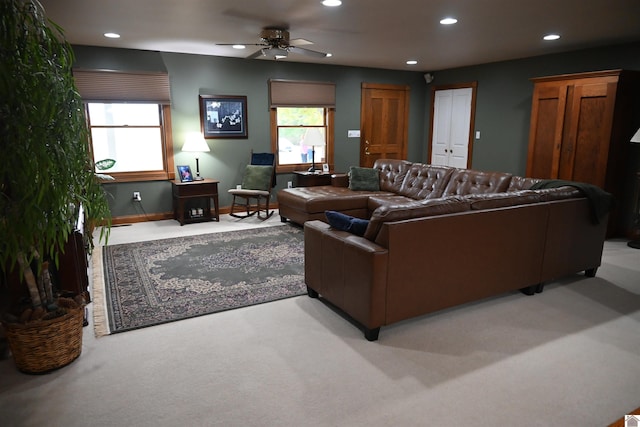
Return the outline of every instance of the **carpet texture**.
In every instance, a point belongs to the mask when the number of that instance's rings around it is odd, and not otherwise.
[[[218,233],[101,247],[101,253],[102,265],[104,296],[97,291],[93,301],[104,309],[104,313],[96,313],[96,336],[120,332],[300,295],[305,294],[303,231],[295,226],[275,226],[266,228]]]

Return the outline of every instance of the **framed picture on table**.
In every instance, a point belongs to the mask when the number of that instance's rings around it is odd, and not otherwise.
[[[182,166],[177,166],[178,174],[181,182],[192,182],[193,180],[193,176],[191,172],[190,166],[186,165],[180,165]]]
[[[199,95],[201,127],[204,138],[248,138],[247,119],[247,96],[211,95]]]

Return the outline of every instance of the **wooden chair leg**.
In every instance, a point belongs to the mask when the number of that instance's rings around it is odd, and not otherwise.
[[[260,201],[261,197],[258,197],[257,201],[258,207],[257,205],[258,211],[258,217],[263,220],[269,219],[273,212],[269,212],[269,198],[271,197],[265,197],[265,217],[260,214],[261,209],[260,208]]]
[[[257,212],[251,212],[250,209],[250,198],[246,197],[242,197],[245,201],[245,207],[246,213],[245,215],[241,215],[237,214],[234,212],[234,208],[236,204],[236,196],[235,194],[232,202],[232,206],[229,215],[238,218],[242,219],[253,215]]]

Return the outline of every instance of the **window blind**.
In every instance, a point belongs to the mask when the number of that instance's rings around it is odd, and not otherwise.
[[[296,81],[292,80],[280,80],[270,79],[269,84],[270,108],[281,107],[314,107],[335,108],[335,83],[329,82]]]
[[[99,70],[81,70],[75,69],[73,73],[77,89],[84,101],[100,102],[123,101],[152,102],[163,104],[170,104],[170,93],[169,76],[165,73],[137,73]]]

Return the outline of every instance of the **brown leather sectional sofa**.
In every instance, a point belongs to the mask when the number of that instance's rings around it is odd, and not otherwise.
[[[528,189],[538,180],[502,173],[491,173],[385,159],[377,161],[374,167],[379,169],[380,191],[354,191],[340,185],[317,187],[285,189],[277,193],[281,218],[305,225],[305,279],[309,296],[321,296],[360,324],[368,341],[377,340],[380,327],[406,319],[502,293],[517,290],[530,294],[541,292],[546,281],[583,271],[592,278],[600,265],[607,224],[606,215],[597,222],[593,218],[590,201],[576,188],[569,186],[537,190]],[[363,237],[333,228],[326,223],[325,210],[332,210],[370,220]]]

